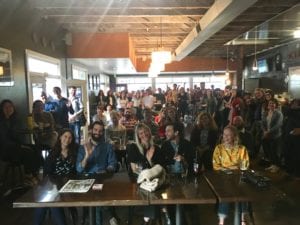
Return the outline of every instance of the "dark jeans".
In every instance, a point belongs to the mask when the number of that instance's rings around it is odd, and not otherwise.
[[[42,225],[43,223],[48,210],[50,211],[52,220],[53,220],[56,225],[66,225],[65,217],[64,213],[64,209],[62,208],[36,208],[34,212],[34,225]]]
[[[289,135],[285,138],[284,147],[284,151],[285,163],[287,170],[289,173],[297,176],[300,177],[300,153],[299,149],[300,143],[300,138],[299,136]]]
[[[73,132],[75,137],[75,142],[79,144],[80,144],[81,140],[81,128],[80,121],[75,121],[77,122],[70,123],[70,128]]]
[[[230,203],[219,203],[218,208],[218,215],[225,215],[223,216],[227,217],[229,210]],[[242,214],[243,213],[249,212],[249,203],[247,202],[243,202],[239,203],[239,210]]]
[[[275,165],[280,166],[280,162],[281,146],[281,137],[277,138],[271,138],[263,139],[262,142],[263,150],[266,158],[270,160],[271,164]]]
[[[42,162],[40,152],[32,145],[15,145],[13,146],[12,146],[8,149],[4,149],[4,151],[1,156],[1,159],[5,162],[19,163],[23,165],[24,167],[25,173],[30,174],[36,174],[38,171],[40,167]]]
[[[117,218],[117,217],[114,205],[109,207],[95,207],[95,224],[98,225],[103,225],[103,210],[107,210],[107,211],[109,215],[109,219],[111,219],[113,217]],[[88,208],[86,207],[83,208],[83,213],[82,218],[83,220],[84,221],[87,219],[88,215]],[[85,223],[83,222],[83,224]]]
[[[262,139],[261,138],[263,135],[262,129],[262,125],[261,121],[254,121],[253,125],[252,126],[251,130],[250,134],[251,132],[253,139],[254,137],[254,148],[253,157],[256,157],[258,154],[262,143]]]

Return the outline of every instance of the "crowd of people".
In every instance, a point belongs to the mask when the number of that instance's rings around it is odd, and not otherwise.
[[[89,136],[87,140],[82,140],[80,133],[80,116],[83,112],[83,105],[80,99],[76,95],[76,87],[72,87],[69,99],[62,97],[60,88],[54,87],[55,99],[50,101],[45,93],[42,93],[41,100],[36,100],[33,104],[33,112],[36,146],[24,145],[18,138],[18,126],[16,109],[12,101],[7,99],[0,102],[0,140],[4,147],[1,151],[1,161],[17,161],[23,164],[28,177],[37,179],[37,171],[43,162],[39,159],[39,150],[41,145],[47,145],[51,150],[44,163],[44,174],[49,175],[53,174],[62,176],[75,173],[82,174],[117,173],[125,162],[129,174],[136,177],[142,170],[151,168],[158,164],[162,166],[169,174],[195,173],[195,162],[199,172],[206,170],[234,170],[239,169],[242,161],[244,167],[248,168],[253,160],[260,158],[265,166],[265,170],[275,174],[281,169],[297,179],[300,177],[300,154],[297,147],[300,143],[300,100],[294,99],[290,102],[286,99],[279,101],[275,97],[273,91],[256,88],[254,93],[244,93],[227,85],[224,90],[211,88],[207,90],[202,82],[198,88],[188,89],[176,85],[164,91],[159,88],[155,94],[151,88],[139,91],[114,93],[108,90],[107,95],[100,89],[97,99],[97,115],[90,115],[91,121],[89,128]],[[174,224],[174,217],[171,207],[161,206],[166,225]],[[224,224],[228,211],[228,204],[219,204],[218,208],[219,224]],[[155,216],[156,209],[145,207],[143,224],[149,224]],[[66,224],[62,209],[51,209],[57,223],[62,225]],[[46,209],[39,209],[35,215],[35,225],[42,224]],[[111,225],[118,224],[119,220],[113,207],[109,208]],[[102,208],[98,208],[97,212],[99,224],[102,224]],[[243,205],[243,213],[247,211],[247,206]],[[246,224],[243,215],[241,224]]]

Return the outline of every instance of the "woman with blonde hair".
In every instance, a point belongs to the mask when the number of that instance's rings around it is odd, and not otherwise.
[[[165,167],[164,158],[163,152],[161,151],[160,147],[154,144],[150,128],[143,123],[138,123],[135,128],[135,143],[131,144],[128,148],[128,157],[129,167],[130,174],[137,177],[142,170],[151,168],[155,165],[159,164],[163,167]],[[146,225],[150,224],[150,219],[156,218],[156,208],[153,206],[148,206],[144,208],[144,219],[143,224]]]
[[[248,152],[245,146],[239,144],[239,134],[237,128],[233,126],[229,125],[230,126],[225,127],[223,131],[222,143],[216,146],[213,155],[213,170],[235,170],[240,169],[242,164],[243,169],[247,169],[249,166],[249,159]],[[226,217],[227,217],[229,209],[229,203],[219,203],[218,209],[219,225],[223,225]],[[241,203],[242,214],[241,219],[241,225],[245,225],[245,214],[248,210],[247,203]]]
[[[164,166],[163,155],[161,150],[159,146],[155,145],[153,139],[150,128],[146,125],[143,123],[138,123],[135,128],[135,143],[131,145],[128,154],[128,160],[130,164],[130,167],[133,173],[138,175],[141,169],[151,168],[153,165],[158,164]]]

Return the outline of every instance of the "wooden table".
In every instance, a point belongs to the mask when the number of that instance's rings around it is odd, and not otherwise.
[[[221,171],[212,171],[208,172],[205,172],[204,176],[206,180],[217,197],[219,202],[234,202],[235,204],[234,224],[239,225],[240,223],[239,202],[253,202],[257,201],[264,202],[271,202],[275,200],[285,199],[287,197],[285,193],[281,191],[272,185],[266,189],[260,189],[251,184],[244,181],[241,177],[241,172],[235,171],[231,174],[227,174]]]
[[[93,207],[98,206],[128,206],[147,205],[149,204],[148,195],[141,191],[140,190],[135,182],[130,180],[126,174],[122,173],[117,173],[113,175],[105,174],[99,175],[94,179],[96,179],[95,183],[102,183],[104,184],[102,192],[90,189],[87,193],[59,193],[58,190],[70,179],[75,179],[73,178],[45,178],[39,185],[28,191],[25,195],[18,199],[13,204],[13,208],[26,208],[33,207],[31,208],[44,207],[73,207],[78,206],[85,207],[89,207],[90,215],[90,224],[94,224],[94,218]],[[84,179],[88,177],[80,177]]]
[[[176,224],[181,225],[181,205],[186,204],[216,204],[216,197],[203,176],[184,178],[174,176],[170,178],[169,182],[158,190],[151,193],[140,189],[135,182],[128,177],[126,173],[117,173],[113,175],[100,175],[95,178],[96,179],[95,183],[103,183],[104,185],[102,191],[98,191],[90,190],[86,193],[59,193],[58,190],[70,179],[75,179],[73,178],[45,178],[39,185],[28,191],[25,195],[18,199],[13,204],[13,208],[25,208],[30,207],[34,208],[39,207],[74,207],[78,206],[85,207],[89,207],[90,215],[90,224],[94,224],[95,218],[93,207],[98,206],[125,206],[160,205],[176,205]]]
[[[203,176],[196,176],[198,177],[193,176],[186,178],[182,178],[178,176],[172,176],[169,180],[167,185],[154,192],[149,193],[149,203],[152,205],[170,205],[168,204],[176,205],[176,225],[182,225],[181,216],[181,206],[184,204],[216,204],[216,198],[207,182],[205,180]]]

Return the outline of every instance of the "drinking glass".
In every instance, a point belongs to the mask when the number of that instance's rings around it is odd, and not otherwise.
[[[248,169],[247,166],[247,160],[243,159],[242,158],[239,162],[239,167],[241,171],[246,171]]]
[[[137,163],[136,166],[137,173],[140,174],[143,169],[143,165],[141,163]]]

